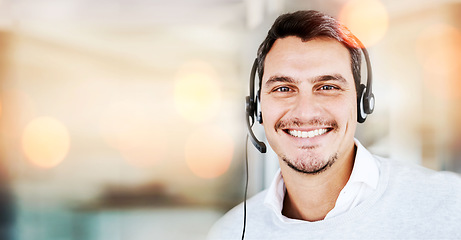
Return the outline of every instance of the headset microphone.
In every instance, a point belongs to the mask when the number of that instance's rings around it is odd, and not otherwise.
[[[257,108],[258,104],[257,101],[259,101],[259,95],[255,100],[254,93],[254,86],[255,78],[257,67],[257,59],[255,59],[251,72],[250,79],[250,91],[249,94],[251,95],[246,97],[246,119],[249,135],[250,133],[250,139],[253,144],[261,153],[265,153],[267,150],[265,143],[257,139],[252,130],[252,127],[255,121],[255,115],[257,118],[256,120],[260,123],[262,123],[262,118],[261,114],[258,110]],[[250,121],[250,117],[251,119],[251,124]]]

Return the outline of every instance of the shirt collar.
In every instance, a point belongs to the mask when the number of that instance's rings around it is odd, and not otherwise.
[[[356,139],[354,139],[357,148],[356,155],[352,172],[348,182],[348,184],[357,183],[363,182],[373,189],[377,188],[379,177],[379,172],[378,163],[369,151],[363,147],[361,143]],[[284,195],[285,195],[286,189],[281,173],[280,169],[278,169],[272,182],[268,189],[265,199],[264,204],[271,209],[277,213],[279,217],[286,218],[280,213],[282,212]]]
[[[266,206],[270,208],[274,211],[280,215],[283,207],[283,202],[286,189],[281,173],[281,169],[278,169],[274,177],[266,195],[264,203]]]
[[[377,189],[376,188],[378,184],[379,176],[378,162],[374,158],[370,152],[364,148],[360,142],[356,139],[354,139],[355,143],[357,147],[356,155],[352,172],[350,178],[348,182],[353,183],[358,182],[362,182],[366,184],[373,189]]]

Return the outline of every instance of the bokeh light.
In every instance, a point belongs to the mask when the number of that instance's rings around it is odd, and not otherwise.
[[[384,5],[378,0],[349,0],[340,11],[339,20],[348,27],[351,32],[362,42],[366,48],[375,44],[383,38],[387,31],[389,23],[388,13]]]
[[[216,114],[219,109],[221,102],[221,93],[216,72],[208,63],[200,61],[192,61],[183,65],[179,70],[176,77],[174,93],[175,105],[177,110],[182,117],[192,122],[202,122]]]
[[[187,140],[185,148],[185,156],[187,164],[190,169],[196,176],[207,179],[219,177],[228,170],[232,159],[234,148],[234,144],[232,139],[228,133],[216,127],[205,127],[197,130],[191,134]]]
[[[70,136],[66,126],[56,119],[49,117],[40,117],[31,121],[24,130],[22,138],[22,143],[24,154],[30,162],[39,167],[46,168],[51,168],[56,166],[62,162],[69,151],[70,143]]]
[[[152,167],[164,157],[167,149],[167,129],[153,119],[149,118],[142,107],[144,103],[130,102],[119,102],[115,103],[104,112],[100,122],[100,130],[103,138],[108,145],[118,150],[125,160],[130,164],[137,167]]]
[[[461,98],[461,81],[459,81],[459,77],[461,74],[461,31],[458,29],[452,26],[444,24],[435,24],[429,26],[422,31],[417,41],[416,48],[417,55],[423,67],[424,73],[424,81],[426,88],[430,93],[439,98],[449,100]]]
[[[27,93],[19,89],[4,89],[1,94],[3,99],[1,111],[1,115],[2,119],[1,124],[2,129],[1,129],[3,136],[7,138],[9,142],[10,141],[19,141],[22,136],[22,132],[25,127],[30,121],[36,117],[35,103]]]

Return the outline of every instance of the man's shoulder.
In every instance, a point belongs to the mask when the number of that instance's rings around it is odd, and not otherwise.
[[[264,204],[265,197],[267,192],[267,190],[263,190],[250,198],[246,200],[247,209],[248,208],[253,209],[262,207]],[[225,220],[223,221],[229,220],[234,221],[235,218],[244,220],[243,219],[244,207],[244,203],[242,202],[227,212],[220,220]]]
[[[410,194],[421,197],[426,197],[439,199],[448,197],[452,199],[459,199],[458,202],[461,203],[461,175],[458,173],[446,171],[437,171],[414,163],[410,163],[396,160],[379,158],[379,160],[383,166],[388,168],[389,174],[389,186],[388,191],[392,191],[396,190],[400,192],[399,194]]]
[[[207,239],[238,239],[241,234],[243,230],[244,218],[244,203],[242,202],[230,210],[216,222],[210,230]],[[265,208],[264,204],[264,200],[267,192],[267,189],[258,193],[254,196],[250,198],[246,201],[246,207],[248,212],[257,212],[261,211]]]
[[[394,177],[404,178],[410,182],[416,181],[427,184],[447,184],[447,181],[449,181],[453,184],[461,184],[461,174],[453,172],[447,171],[439,171],[435,170],[413,163],[383,158],[377,157],[380,162],[386,162],[387,165],[389,165],[390,169],[391,178]]]
[[[415,164],[386,159],[380,159],[382,167],[387,168],[389,175],[388,185],[384,193],[373,209],[375,216],[386,216],[390,213],[392,213],[393,218],[381,217],[381,223],[390,225],[397,223],[397,228],[405,228],[406,224],[411,222],[414,225],[404,231],[411,236],[416,236],[420,233],[412,233],[411,231],[417,230],[428,238],[454,238],[459,239],[460,235],[459,230],[459,225],[454,223],[461,221],[461,176],[457,173],[445,171],[437,171]],[[437,225],[438,228],[427,231]]]

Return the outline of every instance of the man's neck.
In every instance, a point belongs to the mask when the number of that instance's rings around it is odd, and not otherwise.
[[[351,174],[355,157],[355,146],[349,153],[345,154],[343,158],[336,161],[330,168],[323,172],[315,174],[307,174],[298,172],[289,167],[285,162],[280,161],[281,172],[287,189],[284,200],[282,213],[287,217],[297,219],[309,221],[316,221],[323,220],[329,212],[334,208],[337,198],[349,179]]]

